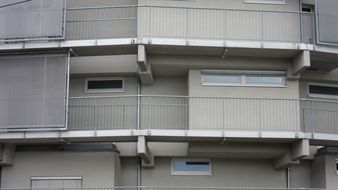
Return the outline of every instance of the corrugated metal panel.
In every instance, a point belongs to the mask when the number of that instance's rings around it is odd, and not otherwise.
[[[66,79],[66,68],[67,62],[66,55],[62,54],[57,55],[31,56],[25,56],[5,57],[0,59],[0,128],[17,128],[21,129],[26,128],[65,128],[65,115]]]
[[[23,3],[13,4],[13,0],[2,0],[2,4],[8,5],[8,6],[0,8],[0,39],[7,40],[14,39],[45,38],[50,38],[63,37],[64,15],[64,0],[41,0],[21,1]]]
[[[318,0],[317,3],[317,9],[318,29],[318,41],[320,42],[327,43],[338,44],[338,1],[336,0]]]

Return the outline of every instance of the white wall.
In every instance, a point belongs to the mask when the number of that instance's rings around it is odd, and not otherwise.
[[[56,151],[50,152],[32,151],[30,152],[16,152],[13,166],[9,167],[3,167],[1,185],[2,188],[25,188],[30,187],[30,177],[34,176],[37,177],[83,177],[82,186],[85,187],[112,187],[119,182],[117,182],[119,169],[119,160],[118,155],[114,152],[70,152]]]
[[[80,76],[72,76],[70,79],[70,89],[69,94],[70,92],[70,97],[87,96],[110,96],[129,95],[137,95],[137,85],[138,81],[137,77],[130,76],[117,76],[113,74],[109,75],[102,75],[98,74],[96,75]],[[85,90],[85,82],[86,78],[94,78],[97,77],[116,77],[120,78],[122,77],[124,80],[124,92],[120,92],[100,93],[86,93]]]
[[[273,168],[273,161],[265,160],[243,160],[213,159],[212,164],[213,171],[211,176],[171,176],[171,159],[163,158],[159,158],[155,160],[155,167],[150,169],[142,168],[142,186],[178,186],[201,187],[286,187],[286,178],[285,171],[278,171]]]

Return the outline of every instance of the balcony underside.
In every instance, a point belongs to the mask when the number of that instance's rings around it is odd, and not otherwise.
[[[285,143],[294,142],[300,139],[309,139],[311,145],[332,146],[338,146],[338,135],[331,134],[315,133],[292,132],[280,131],[282,132],[260,131],[221,131],[213,130],[215,131],[205,130],[90,130],[86,131],[49,131],[43,132],[39,131],[35,132],[34,131],[26,132],[12,132],[0,134],[0,143],[30,144],[53,143],[88,142],[106,141],[109,142],[137,142],[139,136],[144,136],[148,141],[161,142],[192,142],[196,141],[201,142],[220,142],[224,141],[229,142],[234,142],[238,141],[245,142],[268,142]]]

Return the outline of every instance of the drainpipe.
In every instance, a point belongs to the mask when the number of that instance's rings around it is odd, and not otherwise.
[[[137,171],[137,190],[141,190],[142,183],[141,180],[142,179],[141,176],[141,171],[142,167],[141,166],[141,162],[142,162],[140,158],[138,158]]]
[[[287,185],[287,189],[290,189],[291,188],[290,175],[290,168],[288,168],[290,167],[286,168],[286,175]]]

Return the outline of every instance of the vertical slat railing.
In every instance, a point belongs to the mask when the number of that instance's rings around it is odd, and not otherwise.
[[[69,130],[103,130],[126,129],[136,129],[139,125],[141,130],[147,130],[151,129],[162,130],[224,130],[267,131],[283,131],[296,132],[317,133],[338,134],[338,102],[332,101],[307,100],[303,99],[280,99],[258,98],[233,98],[211,97],[164,96],[158,96],[136,95],[134,96],[102,97],[76,97],[70,98],[69,109],[70,115]]]
[[[138,33],[139,37],[153,38],[151,37],[172,38],[180,38],[188,40],[193,39],[206,39],[229,40],[267,41],[302,43],[303,31],[302,12],[282,11],[269,11],[251,10],[229,9],[205,8],[177,7],[151,6],[139,7],[140,12],[148,11],[148,13],[139,14],[138,24],[143,25]]]

